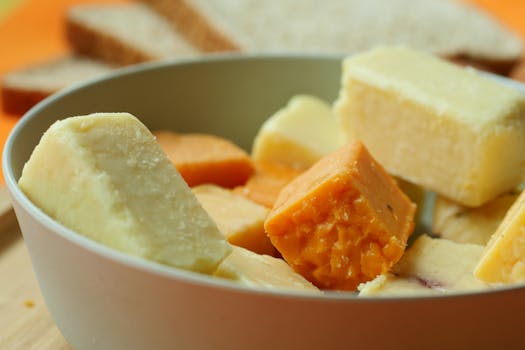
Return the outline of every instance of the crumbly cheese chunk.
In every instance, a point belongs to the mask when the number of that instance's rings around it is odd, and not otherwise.
[[[425,53],[399,47],[387,47],[350,57],[344,61],[342,84],[339,98],[335,105],[336,114],[348,139],[360,139],[369,148],[371,153],[392,174],[439,193],[461,204],[468,206],[479,206],[518,186],[521,181],[525,163],[525,97],[517,91],[482,76],[473,70],[463,69]]]
[[[478,263],[475,270],[475,275],[480,279],[490,283],[502,283],[525,282],[525,191],[523,191],[507,213],[488,243],[483,254]]]
[[[234,246],[232,253],[220,264],[215,274],[215,276],[233,280],[243,285],[251,287],[260,287],[268,289],[283,289],[304,291],[311,292],[320,292],[317,288],[300,275],[293,270],[284,260],[266,255],[260,255],[243,248]]]
[[[307,95],[298,95],[293,97],[285,107],[274,114],[263,124],[254,141],[252,156],[255,161],[275,162],[302,169],[312,165],[323,156],[335,150],[342,145],[342,134],[330,106],[319,98]]]
[[[68,228],[115,249],[164,264],[205,273],[212,273],[223,259],[231,250],[230,246],[156,142],[153,136],[139,120],[127,113],[101,113],[69,118],[54,123],[45,133],[24,167],[19,183],[20,187],[35,205]]]

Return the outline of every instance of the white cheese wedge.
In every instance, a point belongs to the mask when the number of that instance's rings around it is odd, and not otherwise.
[[[434,239],[422,234],[405,253],[401,259],[392,269],[390,274],[379,276],[370,282],[359,286],[360,296],[385,296],[431,294],[446,294],[456,292],[488,289],[489,285],[477,279],[473,274],[473,270],[483,251],[483,246],[472,244],[461,244],[443,239]]]
[[[266,255],[260,255],[243,248],[234,246],[231,254],[226,257],[215,272],[215,276],[233,280],[242,285],[250,287],[270,289],[283,289],[313,292],[319,292],[318,288],[294,271],[284,260]]]
[[[268,215],[269,209],[232,192],[230,190],[213,185],[200,185],[191,189],[203,207],[216,223],[219,229],[225,236],[229,243],[248,249],[259,254],[275,255],[276,251],[264,230],[264,221]]]
[[[488,243],[483,254],[476,267],[475,274],[478,278],[489,283],[504,283],[525,282],[525,191],[523,191],[507,213]]]
[[[442,238],[448,239],[460,243],[473,243],[485,246],[503,219],[508,210],[517,198],[520,192],[510,192],[501,195],[487,203],[479,207],[475,208],[466,207],[452,201],[441,196],[437,196],[434,204],[432,224],[432,232]]]
[[[330,106],[319,98],[307,95],[297,95],[292,98],[285,107],[274,114],[262,125],[254,141],[252,152],[252,158],[256,161],[265,161],[276,162],[301,169],[308,168],[323,156],[333,151],[342,145],[343,136]]]
[[[348,139],[360,139],[367,146],[374,157],[392,174],[439,193],[465,206],[479,206],[498,196],[515,188],[520,184],[525,164],[525,97],[518,92],[493,80],[483,77],[472,69],[464,69],[427,54],[400,47],[376,49],[366,53],[350,57],[343,62],[342,88],[335,106],[336,114]]]
[[[421,235],[405,253],[401,260],[392,268],[392,272],[399,276],[411,277],[416,278],[432,288],[439,290],[445,293],[452,291],[457,291],[476,290],[488,288],[487,284],[477,279],[473,273],[475,267],[483,251],[483,246],[474,244],[462,244],[444,239],[435,239],[425,235]]]
[[[100,113],[86,116],[68,118],[54,123],[45,133],[24,167],[19,183],[20,187],[33,203],[50,216],[72,230],[118,250],[168,265],[204,273],[212,273],[223,259],[231,250],[230,246],[156,142],[154,137],[138,119],[127,113]]]
[[[409,297],[421,295],[437,295],[442,294],[441,291],[432,288],[424,284],[424,282],[412,277],[401,277],[389,273],[384,275],[380,275],[371,281],[359,285],[358,288],[359,292],[358,297],[393,296],[398,296]]]

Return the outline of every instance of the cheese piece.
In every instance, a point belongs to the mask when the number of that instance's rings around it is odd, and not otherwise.
[[[230,246],[156,142],[154,137],[138,119],[127,113],[100,113],[64,119],[53,124],[45,133],[25,165],[18,185],[32,202],[50,216],[70,229],[115,249],[164,264],[204,273],[212,273],[225,256],[232,250]]]
[[[215,276],[233,280],[240,284],[251,287],[256,287],[268,289],[284,289],[309,292],[319,292],[318,289],[300,275],[295,272],[284,260],[266,255],[260,255],[240,247],[233,247],[233,252],[227,257],[222,262],[215,273]]]
[[[272,208],[280,192],[287,184],[302,172],[289,166],[273,162],[255,162],[255,166],[256,170],[254,175],[250,177],[244,186],[235,187],[234,192],[243,196],[257,203],[267,207]]]
[[[480,207],[476,208],[469,208],[456,203],[441,196],[437,196],[434,205],[432,224],[432,232],[442,238],[448,239],[460,243],[471,243],[485,245],[500,224],[508,210],[517,198],[519,194],[518,192],[510,192],[501,195]]]
[[[288,263],[298,272],[317,286],[324,289],[334,289],[355,290],[360,283],[370,280],[389,270],[391,266],[399,260],[404,252],[407,240],[413,229],[415,206],[398,187],[396,183],[370,155],[362,144],[357,141],[348,144],[336,151],[324,157],[314,165],[289,183],[281,192],[265,223],[265,229],[272,242]]]
[[[342,134],[330,106],[325,102],[315,97],[306,95],[297,95],[290,100],[287,106],[277,112],[262,125],[254,141],[252,157],[255,161],[276,162],[291,166],[298,169],[308,168],[323,156],[333,151],[342,145]]]
[[[204,134],[179,134],[169,131],[156,131],[154,133],[160,146],[166,153],[189,186],[193,187],[201,184],[212,183],[223,187],[232,188],[244,184],[255,170],[249,155],[242,149],[229,140],[214,135]]]
[[[434,239],[426,235],[421,235],[406,252],[402,259],[392,268],[392,272],[399,276],[411,278],[416,278],[432,288],[445,293],[456,291],[461,291],[476,290],[488,288],[486,284],[476,278],[473,274],[474,268],[480,257],[483,251],[483,246],[474,244],[462,244],[443,239]]]
[[[348,138],[361,140],[369,149],[372,155],[392,174],[439,193],[465,206],[479,206],[503,193],[511,190],[520,184],[525,163],[525,97],[518,92],[493,80],[483,77],[472,69],[463,69],[427,54],[399,47],[389,48],[379,48],[363,54],[350,57],[344,61],[341,94],[335,105],[336,114]]]
[[[479,290],[490,288],[487,284],[477,279],[473,274],[474,268],[483,250],[482,245],[456,243],[445,239],[433,239],[426,235],[422,235],[418,238],[401,259],[392,269],[392,273],[379,276],[375,279],[359,286],[359,297],[376,297],[431,295],[441,295],[457,292]]]
[[[476,267],[475,271],[475,275],[479,278],[489,283],[502,283],[525,282],[525,191],[523,191],[507,213],[488,243],[483,254]]]
[[[229,243],[248,249],[259,254],[275,255],[276,251],[266,234],[264,230],[264,221],[269,211],[268,209],[228,190],[214,185],[201,185],[191,189],[203,207],[215,222],[220,230],[227,239]]]
[[[389,273],[380,275],[373,280],[359,285],[358,289],[359,291],[359,297],[387,297],[398,296],[409,297],[425,295],[436,295],[443,294],[438,290],[431,288],[422,281],[411,277],[402,277]]]

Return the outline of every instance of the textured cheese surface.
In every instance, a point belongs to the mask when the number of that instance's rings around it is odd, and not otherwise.
[[[284,260],[266,255],[260,255],[240,247],[233,247],[233,252],[224,259],[215,273],[216,276],[233,280],[243,285],[251,287],[260,287],[270,289],[278,289],[301,290],[311,292],[319,292],[319,290],[290,267]]]
[[[200,185],[191,189],[203,207],[215,222],[220,230],[231,244],[243,247],[260,254],[266,254],[273,255],[275,250],[264,230],[264,221],[270,210],[228,190],[214,185]]]
[[[254,141],[252,156],[255,161],[268,161],[277,162],[297,168],[306,168],[312,165],[323,156],[333,151],[342,145],[342,134],[330,106],[325,102],[315,97],[306,95],[298,95],[293,97],[285,107],[277,112],[266,121],[259,131]]]
[[[477,290],[489,287],[473,275],[474,268],[483,251],[483,246],[472,244],[461,244],[443,239],[433,239],[426,235],[421,235],[406,252],[400,261],[393,267],[392,272],[399,276],[411,278],[416,278],[432,288],[444,293],[455,291]]]
[[[210,274],[229,252],[231,248],[161,149],[147,128],[134,117],[126,113],[100,113],[86,116],[68,118],[54,123],[45,133],[24,168],[19,183],[20,187],[35,205],[68,228],[113,248],[164,264]]]
[[[376,49],[366,53],[348,58],[344,61],[342,88],[335,109],[347,137],[360,139],[367,146],[374,157],[387,168],[390,173],[437,192],[464,205],[479,206],[501,194],[518,186],[521,180],[525,162],[525,105],[525,98],[517,92],[470,70],[460,68],[427,54],[399,47]]]
[[[496,231],[489,241],[481,258],[475,270],[475,275],[479,278],[490,283],[500,283],[525,282],[525,191],[523,191],[507,213]]]

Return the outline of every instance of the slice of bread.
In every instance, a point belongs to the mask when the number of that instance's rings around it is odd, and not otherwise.
[[[441,56],[470,61],[492,66],[499,71],[508,71],[521,54],[522,44],[519,38],[481,10],[456,1],[446,0],[329,0],[321,2],[309,0],[258,1],[252,0],[141,0],[151,5],[168,19],[194,45],[205,51],[239,50],[244,51],[289,51],[302,52],[306,51],[348,53],[369,49],[378,45],[399,44],[430,51]]]
[[[68,40],[74,51],[79,54],[93,57],[120,65],[125,65],[175,57],[192,56],[198,53],[190,44],[171,27],[167,21],[144,4],[138,3],[134,4],[85,4],[72,6],[67,15],[66,31]]]
[[[5,112],[11,114],[22,114],[38,102],[61,89],[84,80],[105,74],[114,69],[112,66],[87,58],[71,56],[72,57],[62,57],[54,60],[41,63],[10,72],[3,77],[1,89],[2,99],[2,107]]]

